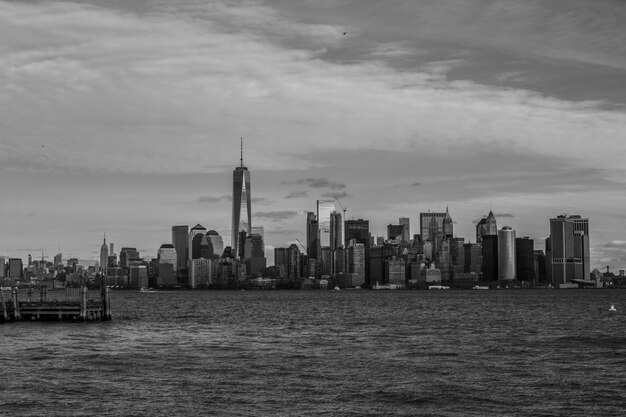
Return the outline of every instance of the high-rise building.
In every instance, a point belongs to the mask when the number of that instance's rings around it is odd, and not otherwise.
[[[516,244],[515,230],[508,226],[505,226],[498,231],[498,280],[516,280],[516,260],[515,253],[516,255],[515,242]]]
[[[497,235],[497,226],[495,217],[491,209],[488,216],[481,219],[476,225],[476,242],[481,244],[483,235]]]
[[[162,244],[159,249],[157,254],[158,264],[158,269],[157,286],[174,286],[178,284],[177,276],[176,273],[178,258],[177,252],[173,244]]]
[[[12,279],[17,280],[21,279],[21,278],[23,274],[23,264],[22,259],[18,258],[9,258],[9,260],[8,265],[9,263],[8,272],[8,277]]]
[[[343,235],[343,229],[342,214],[337,211],[332,211],[330,218],[330,222],[329,226],[330,230],[330,247],[332,251],[344,246]]]
[[[314,212],[307,212],[306,238],[307,244],[307,254],[310,259],[318,259],[319,234],[317,217]]]
[[[420,230],[422,241],[431,240],[430,237],[438,233],[443,233],[443,222],[446,217],[447,212],[442,213],[429,212],[427,213],[420,213]]]
[[[465,243],[464,246],[465,258],[465,262],[464,273],[473,273],[478,274],[482,272],[482,248],[481,244],[475,243]]]
[[[5,278],[6,274],[6,261],[4,257],[0,257],[0,278]]]
[[[410,219],[406,217],[400,217],[399,219],[399,223],[403,228],[402,236],[402,240],[407,243],[411,240],[410,227]]]
[[[222,237],[214,230],[210,230],[206,233],[205,238],[210,245],[212,250],[212,254],[211,258],[220,258],[224,251],[224,245]]]
[[[58,265],[63,265],[62,254],[63,253],[57,253],[54,258],[54,265],[55,269]]]
[[[103,243],[100,250],[100,270],[106,277],[106,273],[108,266],[108,247],[106,243],[106,236],[104,236]]]
[[[172,238],[171,242],[176,250],[177,256],[177,261],[176,265],[177,275],[181,275],[183,271],[187,268],[187,262],[189,257],[188,252],[188,243],[189,227],[186,225],[181,225],[177,226],[172,226]]]
[[[483,235],[481,246],[482,250],[482,279],[485,281],[494,281],[498,280],[498,275],[499,271],[498,264],[498,235]]]
[[[266,266],[266,259],[264,253],[263,239],[262,239],[261,235],[251,234],[246,239],[244,253],[244,258],[246,265],[247,274],[253,276],[258,276]]]
[[[331,214],[336,211],[336,208],[334,200],[317,200],[317,215],[319,239],[319,245],[321,248],[326,247],[330,247],[330,228]]]
[[[393,241],[402,241],[405,231],[405,227],[402,225],[396,225],[390,224],[388,225],[387,226],[387,239]]]
[[[245,237],[250,234],[252,225],[251,220],[251,198],[250,173],[247,168],[243,164],[243,142],[241,148],[241,153],[240,166],[233,171],[233,191],[231,248],[234,258],[240,257]]]
[[[551,267],[551,271],[552,285],[556,286],[566,283],[575,279],[588,279],[590,272],[589,222],[587,218],[583,218],[578,215],[562,215],[550,220]]]
[[[406,261],[401,258],[392,257],[385,260],[385,274],[387,283],[396,285],[405,286],[406,282]]]
[[[206,233],[206,228],[199,224],[195,225],[197,226],[192,227],[189,233],[188,238],[189,257],[189,261],[201,258],[201,247],[202,241]]]
[[[521,238],[516,238],[515,248],[516,268],[516,279],[520,281],[525,281],[532,284],[536,284],[535,265],[535,261],[534,240],[527,237],[523,237]]]
[[[346,247],[347,247],[350,240],[354,239],[356,243],[360,243],[364,245],[364,283],[368,285],[370,284],[370,251],[371,245],[369,227],[369,220],[360,219],[356,220],[344,220],[344,239]]]
[[[348,244],[347,253],[347,257],[348,273],[353,274],[351,284],[353,286],[361,286],[365,284],[365,245],[359,242],[355,239],[351,239]]]
[[[120,267],[128,268],[130,266],[130,262],[133,261],[140,260],[140,255],[136,248],[132,247],[123,247],[120,252]]]

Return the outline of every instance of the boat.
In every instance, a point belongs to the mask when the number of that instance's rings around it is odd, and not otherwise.
[[[336,291],[340,291],[340,288],[337,286],[335,286],[334,289]]]
[[[447,290],[451,288],[448,286],[436,285],[432,285],[428,287],[429,290],[433,289],[438,290]]]
[[[490,288],[487,286],[482,286],[476,285],[471,289],[478,290],[487,290]]]
[[[610,311],[617,311],[614,305],[612,304],[611,303],[609,310]]]
[[[377,281],[375,285],[371,288],[375,290],[396,290],[402,288],[400,285],[396,284],[386,284],[380,285],[378,281]]]
[[[146,287],[143,287],[138,290],[140,292],[157,292],[154,289]]]

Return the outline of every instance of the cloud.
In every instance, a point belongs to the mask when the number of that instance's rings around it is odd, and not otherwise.
[[[346,184],[335,182],[325,178],[304,178],[306,179],[301,179],[296,182],[296,184],[307,185],[312,188],[321,188],[340,189],[344,189]]]
[[[346,192],[328,192],[321,194],[322,199],[323,198],[331,198],[336,200],[339,199],[343,199],[347,197],[348,197],[349,194]]]
[[[218,197],[212,196],[203,196],[198,198],[197,201],[200,203],[211,203],[209,204],[215,203],[232,201],[232,197],[230,196],[225,195],[223,196]]]
[[[263,197],[254,197],[252,198],[251,199],[251,204],[258,205],[270,205],[274,202]]]
[[[414,182],[410,185],[413,187],[417,187],[422,185],[422,183],[420,182]]]
[[[513,214],[509,213],[498,213],[493,215],[496,217],[505,218],[514,218],[515,216]]]
[[[304,198],[309,196],[309,194],[305,191],[295,191],[290,193],[284,197],[285,199]]]
[[[298,211],[271,211],[269,212],[258,212],[254,213],[253,217],[255,218],[264,219],[270,221],[276,222],[293,218],[298,216]]]

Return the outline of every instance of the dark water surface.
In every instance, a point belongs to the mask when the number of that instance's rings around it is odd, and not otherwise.
[[[106,416],[131,415],[308,416],[414,416],[626,416],[626,290],[463,291],[364,291],[290,292],[113,292],[113,321],[102,323],[12,323],[0,325],[0,415],[89,415]],[[614,304],[618,312],[608,312],[610,304]]]

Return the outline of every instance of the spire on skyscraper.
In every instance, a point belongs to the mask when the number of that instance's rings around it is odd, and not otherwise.
[[[241,146],[240,144],[241,149],[240,162],[240,167],[243,168],[243,137],[241,137]]]

